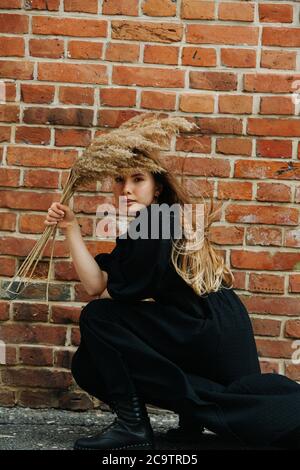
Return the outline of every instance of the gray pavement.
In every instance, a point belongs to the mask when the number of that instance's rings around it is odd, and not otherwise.
[[[1,407],[0,412],[0,450],[72,450],[74,442],[77,438],[101,432],[102,428],[112,422],[115,417],[111,412],[100,409],[85,411],[72,411],[53,409],[33,409],[18,407],[9,408]],[[156,440],[156,450],[176,450],[192,449],[196,450],[225,449],[240,449],[235,443],[227,441],[206,430],[197,442],[191,443],[170,443],[165,438],[165,434],[168,429],[178,425],[178,416],[168,410],[164,410],[148,407],[149,414]]]

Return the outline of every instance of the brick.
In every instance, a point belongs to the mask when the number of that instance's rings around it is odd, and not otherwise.
[[[25,84],[21,84],[21,100],[26,103],[52,103],[54,98],[55,89],[54,86],[48,85]]]
[[[25,47],[24,40],[23,38],[13,37],[4,37],[0,38],[0,43],[1,57],[6,57],[13,56],[24,57],[25,51]]]
[[[288,179],[286,180],[300,179],[300,166],[297,162],[293,163],[283,162],[275,162],[251,161],[239,160],[235,162],[235,169],[234,176],[239,178],[270,179]]]
[[[116,43],[111,43],[111,42],[107,44],[105,55],[105,60],[116,62],[138,62],[140,51],[140,44]]]
[[[11,122],[11,123],[15,122],[19,122],[20,117],[19,106],[9,105],[2,104],[4,105],[0,105],[0,121],[3,122]]]
[[[189,178],[188,177],[184,179],[183,186],[189,191],[196,197],[200,197],[204,195],[211,196],[213,193],[213,183],[207,179]]]
[[[281,206],[267,205],[238,205],[232,204],[227,207],[225,215],[226,221],[233,223],[233,222],[257,224],[258,223],[281,225],[298,225],[299,214],[299,210]]]
[[[258,183],[257,188],[257,195],[256,199],[259,201],[282,202],[291,202],[291,187],[287,185],[278,183]]]
[[[194,47],[191,46],[187,47],[182,47],[182,65],[187,65],[203,67],[211,67],[216,66],[216,50],[212,48],[208,48]]]
[[[1,126],[0,131],[0,142],[10,142],[11,134],[11,127],[7,126]],[[0,159],[1,162],[1,158]],[[1,154],[0,156],[1,157]]]
[[[105,15],[116,15],[137,16],[138,14],[138,4],[139,4],[138,0],[107,0],[103,3],[102,10],[102,14]]]
[[[98,110],[97,126],[111,128],[115,128],[119,127],[122,123],[139,114],[139,111],[134,110],[121,110],[107,109],[103,108],[102,110]]]
[[[266,22],[277,23],[275,22],[282,23],[293,23],[293,8],[291,5],[265,4],[259,4],[259,19],[262,23]]]
[[[239,135],[242,134],[242,119],[230,118],[225,117],[223,118],[219,118],[201,117],[197,119],[197,120],[201,130],[204,134],[235,134]]]
[[[229,138],[216,138],[216,152],[227,155],[242,155],[251,156],[252,152],[252,139],[237,138],[233,138],[227,137]]]
[[[0,301],[0,321],[5,321],[9,319],[9,303],[4,301]]]
[[[184,112],[207,113],[214,113],[214,97],[211,95],[195,94],[191,94],[187,93],[180,96],[179,109]]]
[[[33,79],[33,69],[34,65],[33,62],[27,61],[17,61],[11,60],[7,61],[3,60],[0,63],[0,78],[9,79],[7,78],[22,80],[29,80]]]
[[[2,33],[6,33],[21,34],[28,33],[29,19],[26,15],[1,13],[0,16],[0,32]]]
[[[16,187],[19,186],[20,177],[20,173],[19,170],[10,168],[5,168],[1,167],[0,170],[0,186],[12,187]]]
[[[248,288],[250,292],[271,292],[280,294],[284,294],[284,277],[270,274],[264,274],[250,273],[249,282],[249,288]],[[280,334],[280,330],[276,333]]]
[[[59,173],[55,171],[51,171],[39,169],[37,170],[31,169],[24,172],[24,187],[38,188],[42,187],[43,188],[53,188],[57,189],[59,186]]]
[[[261,97],[260,106],[260,114],[277,115],[287,115],[292,114],[293,116],[295,110],[295,106],[291,98],[285,97],[273,96],[275,97]]]
[[[41,145],[49,145],[50,143],[51,133],[50,129],[40,127],[18,126],[16,129],[16,137],[15,139],[16,143],[36,144]]]
[[[221,48],[221,64],[228,67],[239,68],[256,68],[256,51],[248,49],[239,49],[225,48]]]
[[[246,244],[252,246],[260,245],[265,246],[282,246],[282,230],[279,228],[257,227],[247,227],[246,236]]]
[[[295,197],[295,201],[296,203],[300,203],[300,185],[298,188],[296,187]]]
[[[175,110],[176,102],[176,94],[171,92],[161,92],[157,91],[143,90],[141,93],[141,107],[146,109],[165,110]],[[127,95],[130,90],[127,90]]]
[[[281,74],[283,75],[269,73],[269,74],[258,73],[254,74],[247,74],[247,72],[244,76],[244,86],[243,90],[248,92],[271,93],[290,93],[292,89],[292,84],[297,78],[297,76],[289,75]]]
[[[16,270],[16,262],[15,260],[10,258],[11,257],[7,257],[1,256],[0,275],[12,277],[15,274]],[[16,226],[16,222],[15,220],[10,224],[14,226],[14,230],[9,228],[12,231],[14,231]],[[0,220],[4,219],[1,216]],[[8,218],[6,217],[4,218],[6,219]],[[4,226],[5,228],[5,223]]]
[[[264,251],[256,252],[245,250],[236,250],[231,253],[231,263],[234,268],[245,269],[250,269],[280,271],[293,271],[295,266],[300,262],[300,257],[299,253],[289,252],[272,252]],[[297,299],[286,299],[283,301],[295,301],[295,306],[297,303]],[[298,301],[298,315],[300,312],[300,306]]]
[[[31,346],[20,346],[19,359],[20,364],[36,366],[53,366],[53,351],[51,348]]]
[[[66,104],[82,105],[93,106],[94,104],[94,89],[90,87],[65,86],[64,86],[59,87],[59,99],[61,103]]]
[[[55,274],[55,279],[60,280],[68,281],[79,280],[79,278],[77,274],[73,263],[72,262],[64,261],[57,261],[54,266]],[[73,306],[72,309],[74,310]]]
[[[251,135],[273,136],[286,137],[300,137],[300,131],[299,120],[288,119],[268,118],[256,119],[258,118],[248,118],[248,124],[247,133]]]
[[[210,20],[215,18],[214,7],[215,7],[214,2],[210,1],[196,0],[183,0],[181,4],[181,18],[186,19],[195,19]]]
[[[69,349],[61,349],[59,350],[54,350],[54,366],[59,367],[65,368],[70,370],[71,369],[73,354],[74,356],[74,351]]]
[[[39,193],[39,197],[37,198],[37,192],[24,191],[18,190],[18,198],[16,198],[14,191],[3,190],[0,194],[1,203],[3,207],[18,209],[47,210],[50,206],[52,202],[53,195],[51,193],[47,194],[43,194]]]
[[[252,114],[253,100],[252,96],[236,95],[219,95],[219,113],[240,114]]]
[[[111,35],[112,39],[129,40],[152,42],[177,42],[182,40],[183,32],[183,25],[180,23],[162,23],[137,21],[119,20],[111,20]]]
[[[190,71],[190,88],[194,88],[218,91],[231,91],[237,89],[237,78],[236,74],[232,73],[224,72],[206,72]]]
[[[40,304],[36,303],[33,304],[29,303],[18,302],[13,304],[13,321],[40,322],[48,322],[48,306],[44,304]]]
[[[81,311],[81,309],[72,307],[64,306],[57,306],[53,305],[52,307],[51,316],[51,322],[61,324],[78,324],[79,322],[79,318]]]
[[[113,67],[112,79],[112,83],[122,85],[149,86],[167,88],[184,88],[184,80],[185,70],[177,70],[165,68],[137,67],[139,66],[134,67],[117,65]]]
[[[258,28],[249,26],[236,26],[234,25],[226,26],[214,24],[215,25],[208,25],[186,24],[186,42],[190,42],[196,44],[202,43],[203,44],[212,44],[241,45],[252,45],[254,46],[258,44]]]
[[[261,139],[257,139],[257,150],[256,154],[258,157],[271,158],[292,158],[292,141],[288,140],[280,140],[276,139],[269,140]]]
[[[107,23],[105,20],[91,19],[71,18],[63,17],[33,16],[32,19],[32,33],[42,35],[55,35],[83,37],[106,37],[107,29]]]
[[[31,39],[29,42],[29,47],[30,55],[34,57],[60,58],[64,58],[64,44],[62,40],[56,39]]]
[[[247,182],[245,183],[238,181],[237,182],[233,181],[228,182],[218,181],[218,199],[225,199],[248,200],[252,200],[252,184]]]
[[[215,244],[222,245],[239,245],[243,243],[244,229],[243,227],[237,227],[213,226],[211,229],[211,239]]]
[[[25,2],[24,5],[25,10],[40,10],[57,11],[59,10],[60,0],[31,0]]]
[[[269,319],[255,318],[251,318],[251,321],[255,335],[264,336],[275,336],[273,337],[279,336],[280,333],[281,321]]]
[[[239,21],[250,22],[254,21],[254,3],[244,4],[240,3],[238,6],[236,3],[224,3],[220,2],[219,7],[218,16],[220,20],[231,21]]]
[[[279,373],[279,365],[278,363],[273,361],[265,360],[260,359],[260,365],[262,374],[263,373]]]
[[[285,230],[284,246],[296,248],[299,248],[300,246],[300,230],[298,227],[297,229],[291,230]]]
[[[70,372],[60,371],[55,371],[50,369],[42,368],[38,370],[27,367],[17,368],[19,369],[11,368],[6,368],[2,373],[2,379],[4,384],[11,386],[28,387],[32,387],[56,389],[67,389],[72,383],[72,377]]]
[[[145,0],[142,5],[142,11],[144,15],[151,16],[159,17],[176,16],[176,3],[175,3],[171,0]]]
[[[59,407],[65,409],[69,410],[82,411],[91,409],[94,407],[92,399],[87,393],[77,392],[71,392],[67,390],[64,392],[59,394]]]
[[[75,327],[71,329],[71,344],[75,346],[79,346],[80,342],[80,331],[78,327]]]
[[[96,84],[108,84],[107,70],[106,66],[101,64],[81,64],[59,63],[52,63],[40,62],[38,65],[38,79],[57,82],[78,83],[89,84],[87,83]]]
[[[72,150],[48,149],[35,148],[27,146],[28,147],[8,147],[7,160],[8,165],[14,165],[40,167],[44,167],[68,169],[73,165],[77,152]]]
[[[274,341],[276,340],[258,338],[256,341],[258,353],[259,356],[264,356],[272,358],[285,358],[290,359],[292,355],[293,351],[290,341],[278,340]]]
[[[73,59],[102,59],[103,48],[103,44],[98,42],[78,41],[73,40],[68,42],[68,48],[67,57]]]
[[[22,0],[0,0],[0,8],[5,9],[21,9],[22,7]]]
[[[15,406],[16,402],[15,391],[10,390],[6,390],[2,389],[0,392],[0,402],[1,406],[10,407],[11,407]]]
[[[285,375],[289,378],[295,381],[299,381],[300,379],[300,368],[299,364],[288,363],[290,364],[286,364],[285,371]],[[299,351],[298,353],[297,350],[294,353],[296,357],[297,360],[299,360]]]
[[[84,3],[80,0],[64,0],[64,11],[71,12],[73,11],[78,12],[84,12],[94,14],[92,13],[97,14],[98,12],[98,0],[89,0],[88,2],[84,2]]]
[[[264,27],[262,35],[262,45],[272,46],[287,47],[300,47],[300,28],[289,28],[280,26],[282,27]]]
[[[245,290],[246,288],[246,276],[244,272],[236,271],[232,270],[234,277],[234,279],[233,288],[239,290]]]
[[[210,176],[229,177],[230,170],[230,166],[228,161],[224,161],[220,159],[192,157],[190,158],[186,157],[184,163],[183,174],[195,175],[200,176]]]
[[[179,48],[174,46],[168,46],[154,45],[146,44],[144,50],[144,63],[151,63],[171,65],[178,65],[178,60]]]
[[[300,293],[300,274],[292,274],[290,275],[289,276],[289,284],[288,291],[292,293]]]
[[[18,343],[34,344],[57,345],[64,345],[66,338],[66,328],[63,326],[46,325],[24,324],[7,324],[9,323],[1,325],[1,339],[8,343],[12,343],[17,339]]]
[[[176,151],[182,151],[194,153],[211,154],[211,137],[207,136],[201,136],[195,135],[190,136],[188,135],[178,135],[176,139]]]
[[[296,52],[292,52],[267,50],[263,50],[261,56],[261,62],[260,66],[263,68],[276,69],[286,70],[289,69],[294,70],[296,67]]]
[[[91,132],[87,130],[75,129],[67,129],[59,128],[55,130],[55,146],[57,147],[64,146],[68,146],[85,147],[89,145],[91,141]]]
[[[285,337],[298,338],[300,338],[300,320],[289,320],[285,322],[285,328],[284,333]]]
[[[75,126],[81,126],[88,127],[92,126],[93,118],[94,113],[92,109],[64,108],[57,107],[57,108],[28,107],[24,109],[23,118],[23,122],[30,124],[51,124]]]
[[[35,408],[39,409],[48,408],[58,408],[59,402],[57,394],[53,393],[53,390],[49,390],[24,389],[19,391],[18,405],[35,409]],[[59,395],[62,393],[60,391]]]

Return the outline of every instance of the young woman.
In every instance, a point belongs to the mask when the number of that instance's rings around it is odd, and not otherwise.
[[[77,439],[74,449],[154,449],[154,438],[145,403],[171,410],[179,414],[179,427],[169,433],[169,438],[184,440],[184,436],[200,437],[204,427],[218,434],[235,439],[243,446],[286,445],[297,446],[300,442],[300,385],[284,376],[276,374],[261,374],[252,327],[247,311],[232,287],[233,275],[213,248],[207,230],[213,219],[211,211],[206,218],[207,227],[202,245],[194,250],[187,249],[187,238],[175,239],[174,234],[178,219],[170,217],[171,237],[145,238],[117,237],[115,249],[110,253],[98,254],[93,258],[85,246],[74,214],[68,206],[54,203],[49,210],[47,224],[56,223],[65,230],[75,268],[87,292],[101,297],[91,301],[83,308],[80,318],[81,343],[73,358],[72,373],[79,387],[108,404],[117,415],[113,423],[94,436]],[[136,214],[127,231],[128,236],[137,216],[145,215],[151,227],[152,206],[183,206],[191,201],[176,179],[169,173],[153,173],[146,171],[138,174],[133,170],[131,175],[114,177],[113,188],[116,209],[122,199],[128,202],[129,212]]]

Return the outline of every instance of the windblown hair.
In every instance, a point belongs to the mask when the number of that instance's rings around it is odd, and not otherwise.
[[[216,205],[212,196],[210,198],[210,204],[206,203],[203,194],[199,199],[201,200],[204,208],[204,219],[203,238],[192,246],[189,240],[185,237],[180,238],[172,241],[172,247],[171,258],[174,268],[187,284],[191,286],[195,293],[202,296],[211,292],[215,292],[222,288],[233,288],[234,277],[232,271],[226,265],[222,256],[217,252],[212,243],[210,229],[212,224],[219,209],[216,209]],[[194,209],[195,207],[195,197],[190,195],[186,188],[169,172],[153,174],[155,181],[162,186],[162,190],[157,200],[159,204],[165,203],[169,205],[176,203],[183,209],[184,204],[189,204],[192,209],[192,228],[194,233],[197,233],[197,229]],[[182,233],[184,233],[183,219],[179,219],[182,224]]]

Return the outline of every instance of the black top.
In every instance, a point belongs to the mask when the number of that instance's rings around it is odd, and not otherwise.
[[[148,221],[147,238],[141,238],[133,239],[128,236],[133,228],[137,228],[136,219],[131,222],[126,233],[127,239],[123,235],[116,238],[116,245],[111,253],[96,254],[95,259],[101,269],[108,273],[107,290],[112,298],[126,301],[141,300],[151,298],[158,302],[176,306],[188,310],[189,314],[203,317],[199,302],[199,296],[194,291],[182,278],[176,271],[171,260],[172,240],[176,241],[178,227],[177,216],[170,212],[170,224],[164,224],[170,227],[169,233],[163,230],[162,218],[159,217],[158,238],[151,238],[151,204],[141,210],[140,214],[146,214]],[[202,297],[209,295],[205,293]]]

